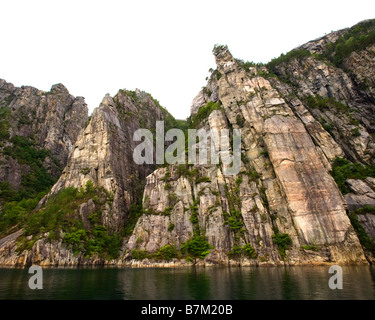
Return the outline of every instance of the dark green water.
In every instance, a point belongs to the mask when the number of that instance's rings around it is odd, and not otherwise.
[[[28,269],[22,269],[0,268],[0,299],[50,299],[89,300],[93,299],[110,300],[121,299],[125,300],[134,299],[138,300],[155,299],[178,300],[196,299],[241,300],[270,299],[274,300],[341,299],[359,299],[364,300],[375,299],[375,268],[363,266],[359,267],[343,267],[343,290],[331,290],[328,285],[329,278],[333,275],[328,273],[328,267],[254,268],[233,268],[225,267],[170,269],[147,268],[143,269],[129,268],[43,268],[43,290],[31,290],[28,285],[29,278],[33,275],[28,274]]]

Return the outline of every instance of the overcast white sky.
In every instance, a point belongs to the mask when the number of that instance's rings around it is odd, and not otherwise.
[[[229,1],[210,0],[166,1],[161,0],[125,1],[92,1],[14,0],[10,1],[0,0],[0,28],[1,32],[0,77],[17,86],[28,85],[47,91],[56,83],[63,83],[74,96],[84,96],[91,112],[98,105],[107,92],[114,96],[119,89],[134,90],[138,88],[150,93],[178,119],[189,117],[191,101],[205,84],[209,68],[215,68],[215,61],[211,52],[215,43],[226,44],[235,57],[256,62],[265,62],[302,44],[335,30],[351,26],[361,20],[375,18],[375,0],[340,1],[316,0],[312,1],[270,0],[248,1],[233,0]]]

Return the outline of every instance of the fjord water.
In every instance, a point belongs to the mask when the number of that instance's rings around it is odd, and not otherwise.
[[[89,300],[93,299],[102,300],[133,300],[159,299],[168,300],[206,299],[247,300],[265,299],[276,300],[308,300],[359,299],[364,300],[375,299],[375,268],[366,266],[349,266],[343,267],[343,290],[333,290],[329,288],[328,282],[332,274],[328,274],[329,267],[276,267],[272,268],[234,267],[183,268],[43,268],[43,290],[31,290],[27,284],[32,275],[28,273],[28,269],[0,268],[0,299],[12,299],[21,300],[28,299]]]

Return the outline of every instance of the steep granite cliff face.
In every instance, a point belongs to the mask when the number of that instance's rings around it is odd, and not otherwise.
[[[123,225],[131,204],[137,202],[142,195],[145,179],[154,169],[155,165],[137,165],[133,159],[133,152],[139,142],[133,140],[134,132],[141,128],[150,129],[155,132],[156,121],[162,121],[172,118],[149,94],[138,90],[134,92],[121,90],[113,98],[108,95],[104,98],[99,108],[95,109],[89,123],[78,139],[69,158],[68,164],[65,168],[59,180],[52,189],[50,194],[56,193],[63,189],[71,186],[77,188],[84,187],[88,181],[92,181],[94,185],[102,187],[113,194],[113,202],[111,208],[107,208],[103,216],[104,225],[113,229],[120,230]],[[42,202],[47,201],[48,195]]]
[[[117,256],[120,249],[122,233],[132,204],[138,203],[142,196],[145,178],[156,168],[154,164],[139,165],[133,161],[133,150],[140,143],[133,140],[134,132],[142,127],[154,133],[156,121],[163,121],[170,126],[174,123],[173,117],[148,94],[139,90],[135,91],[120,90],[114,97],[106,95],[99,107],[95,109],[84,129],[82,130],[73,146],[66,165],[59,179],[48,194],[40,201],[36,209],[21,225],[25,229],[18,241],[12,236],[2,249],[9,252],[3,259],[4,264],[26,264],[30,263],[75,265],[85,263],[103,263],[105,258]],[[39,221],[33,221],[33,217],[39,217]],[[70,200],[71,204],[64,204]],[[47,224],[42,221],[48,219]],[[73,255],[72,250],[78,254]]]
[[[313,263],[334,262],[338,263],[365,262],[365,257],[352,223],[366,251],[367,259],[372,262],[374,249],[365,233],[374,240],[373,214],[374,194],[373,176],[374,152],[374,125],[373,72],[374,64],[373,53],[374,21],[370,20],[310,42],[271,62],[265,66],[234,59],[226,47],[219,46],[214,50],[217,66],[206,85],[194,99],[191,108],[191,122],[205,129],[225,129],[242,128],[242,162],[241,173],[234,177],[223,176],[221,166],[190,166],[189,171],[196,180],[176,175],[176,168],[160,169],[147,178],[144,201],[147,214],[141,217],[127,246],[130,251],[144,250],[154,252],[169,244],[184,249],[184,244],[195,237],[194,222],[213,248],[205,260],[244,264]],[[356,210],[365,206],[366,210],[358,211],[357,221],[352,213],[349,220],[346,210]],[[217,101],[221,106],[220,110],[206,111]],[[246,254],[250,245],[257,254]],[[343,157],[357,163],[344,162]]]
[[[24,191],[20,198],[27,196],[33,191],[39,192],[52,185],[55,179],[59,177],[81,129],[88,117],[88,110],[83,97],[73,97],[62,84],[53,85],[49,93],[26,86],[18,88],[0,79],[0,109],[1,115],[0,124],[1,128],[0,139],[0,180],[2,184],[2,191],[0,195],[0,203],[5,201],[12,200],[12,195],[18,191]],[[39,184],[34,180],[40,180]]]
[[[166,245],[174,245],[181,249],[188,240],[196,236],[195,224],[213,248],[205,261],[250,264],[305,264],[330,262],[343,263],[362,263],[366,261],[359,241],[346,213],[346,203],[329,171],[335,157],[344,155],[342,149],[308,110],[301,100],[295,99],[290,103],[255,67],[246,71],[240,61],[234,59],[226,47],[219,46],[214,51],[218,69],[213,72],[208,84],[193,101],[192,118],[193,123],[207,103],[220,101],[221,108],[210,113],[208,118],[201,121],[200,126],[207,129],[241,128],[242,138],[242,166],[240,174],[233,176],[224,176],[221,167],[216,165],[199,165],[187,166],[185,176],[177,174],[183,165],[157,170],[147,178],[143,202],[147,213],[140,218],[127,245],[128,250],[144,250],[154,252]],[[248,256],[244,248],[252,247],[255,254]]]
[[[187,124],[191,129],[230,130],[229,142],[234,142],[234,129],[241,129],[240,171],[231,175],[225,173],[230,166],[225,160],[234,155],[234,149],[220,150],[218,137],[212,136],[207,140],[214,146],[206,154],[218,153],[220,162],[167,164],[157,167],[151,164],[137,165],[132,156],[138,142],[133,141],[133,133],[140,128],[148,128],[154,134],[157,120],[167,121],[166,129],[181,126],[148,93],[122,90],[114,97],[107,95],[72,145],[67,164],[59,179],[33,212],[27,212],[26,217],[0,241],[0,264],[21,265],[36,263],[46,265],[71,265],[104,263],[138,266],[172,266],[196,264],[269,265],[362,264],[375,262],[375,206],[375,133],[374,64],[375,22],[370,20],[312,41],[264,65],[235,59],[227,47],[218,45],[213,50],[217,66],[211,73],[206,85],[193,100]],[[194,141],[193,146],[186,144],[186,154],[196,147],[201,152],[200,142]]]

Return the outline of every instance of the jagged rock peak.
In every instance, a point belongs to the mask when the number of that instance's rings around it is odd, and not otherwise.
[[[212,51],[215,57],[224,56],[228,53],[230,54],[228,46],[226,45],[215,44],[215,45]]]
[[[50,92],[46,92],[31,86],[16,87],[4,80],[0,80],[0,109],[2,115],[0,119],[2,130],[0,145],[0,182],[8,184],[14,195],[18,192],[25,193],[25,197],[32,197],[34,192],[38,193],[49,187],[59,177],[74,143],[88,116],[88,109],[83,97],[73,97],[62,84],[53,85]],[[0,195],[0,204],[4,201]],[[42,179],[45,183],[37,183]],[[32,178],[31,182],[25,182]]]
[[[235,61],[227,45],[215,45],[213,52],[218,68],[222,68],[226,70],[227,72],[231,70],[233,67],[235,63]]]
[[[53,93],[60,93],[69,94],[69,91],[68,90],[63,84],[59,83],[57,84],[55,84],[52,86],[50,91]]]
[[[114,102],[113,103],[113,99],[109,93],[107,93],[103,99],[100,104],[101,107],[101,105],[108,106],[113,106]]]
[[[114,230],[121,230],[129,212],[129,208],[141,198],[144,180],[156,167],[152,164],[138,165],[133,159],[133,152],[138,143],[133,140],[134,132],[141,128],[155,129],[156,122],[170,116],[151,95],[140,90],[132,91],[122,89],[113,97],[109,94],[105,95],[99,107],[95,109],[87,125],[78,137],[63,173],[48,195],[42,200],[39,206],[44,205],[51,197],[67,187],[84,188],[88,181],[92,182],[95,187],[103,188],[113,195],[113,201],[102,209],[102,223],[107,227]]]

